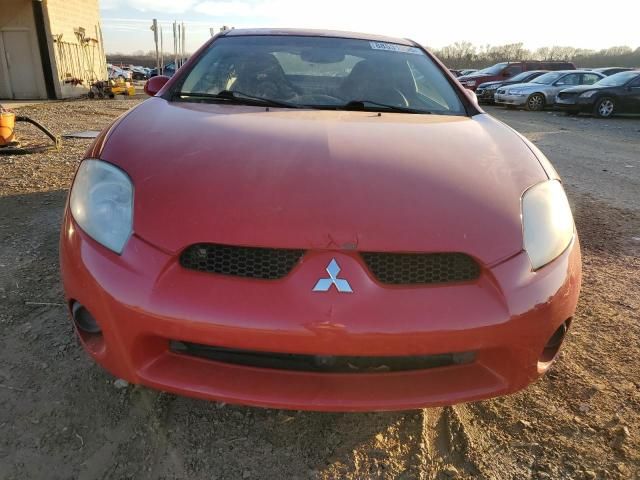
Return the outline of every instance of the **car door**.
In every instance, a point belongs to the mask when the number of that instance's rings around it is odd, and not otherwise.
[[[624,98],[622,107],[625,112],[631,113],[640,114],[640,74],[624,88]]]
[[[559,92],[561,90],[575,86],[580,85],[582,74],[576,73],[570,73],[565,75],[559,79],[552,85],[548,87],[546,92],[547,98],[549,103],[554,103],[556,96]]]

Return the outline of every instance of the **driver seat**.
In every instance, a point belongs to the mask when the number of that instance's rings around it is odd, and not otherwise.
[[[367,60],[362,60],[354,66],[350,73],[345,79],[339,89],[339,96],[347,101],[356,100],[369,100],[387,104],[403,106],[405,102],[404,96],[413,92],[406,85],[411,85],[409,76],[407,83],[408,67],[397,62],[387,65]]]
[[[272,95],[276,98],[281,99],[291,98],[295,93],[288,80],[281,65],[273,54],[267,53],[255,53],[245,58],[243,62],[238,66],[237,73],[237,79],[233,85],[233,89],[246,94],[255,96],[264,97]],[[270,95],[266,94],[267,89]]]

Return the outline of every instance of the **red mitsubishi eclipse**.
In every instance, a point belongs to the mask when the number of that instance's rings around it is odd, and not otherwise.
[[[410,40],[341,32],[296,30],[231,30],[207,42],[172,78],[153,77],[145,88],[152,97],[127,113],[102,133],[79,166],[68,199],[61,236],[61,268],[66,297],[76,331],[87,352],[110,373],[136,384],[199,398],[268,407],[332,411],[389,410],[453,404],[507,394],[523,388],[547,370],[555,358],[574,315],[581,282],[580,250],[571,211],[558,174],[539,150],[511,128],[489,116],[430,53]]]

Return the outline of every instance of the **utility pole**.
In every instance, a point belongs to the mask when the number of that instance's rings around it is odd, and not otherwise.
[[[178,46],[177,27],[177,23],[175,20],[173,23],[173,35],[174,55],[174,64],[177,69],[178,61]]]
[[[164,59],[163,38],[163,30],[161,25],[160,28],[160,71],[160,75],[164,75],[164,67],[165,67],[164,63]]]
[[[158,24],[157,19],[153,19],[151,29],[152,30],[154,34],[154,38],[156,57],[156,70],[159,76],[160,74],[160,59],[158,47]]]
[[[182,32],[181,43],[182,51],[181,49],[182,57],[181,65],[185,63],[186,59],[186,49],[185,45],[186,35],[186,30],[184,22],[182,22]]]

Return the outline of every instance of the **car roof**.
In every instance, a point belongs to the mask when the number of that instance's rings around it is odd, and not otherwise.
[[[595,73],[600,74],[600,72],[595,72],[592,70],[574,69],[576,70],[560,70],[548,72],[549,73]]]
[[[222,33],[223,36],[265,36],[269,35],[286,36],[330,37],[365,40],[382,42],[399,44],[409,46],[419,46],[412,40],[374,34],[370,34],[335,30],[307,29],[281,28],[276,29],[264,28],[257,28],[255,29],[236,29],[228,30]]]

